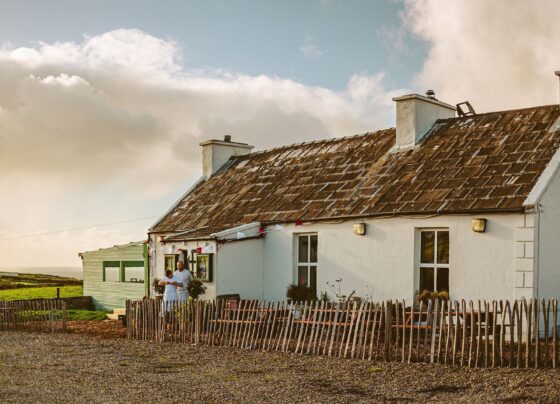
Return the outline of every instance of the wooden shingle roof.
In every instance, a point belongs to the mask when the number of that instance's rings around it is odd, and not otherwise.
[[[193,233],[202,237],[217,231],[252,222],[272,223],[389,215],[398,215],[522,211],[523,203],[560,144],[559,105],[553,105],[510,111],[496,112],[438,121],[419,146],[409,151],[390,153],[395,141],[395,128],[355,136],[298,144],[232,158],[226,166],[209,179],[200,183],[161,220],[150,231],[156,233],[200,229]]]

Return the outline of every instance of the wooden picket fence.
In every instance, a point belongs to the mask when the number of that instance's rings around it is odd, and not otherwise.
[[[166,310],[161,300],[147,299],[138,301],[127,301],[127,335],[129,339],[179,342],[268,351],[277,351],[360,359],[364,360],[436,363],[473,367],[512,367],[519,368],[558,367],[558,304],[556,300],[482,301],[431,301],[411,308],[403,301],[337,303],[316,302],[296,303],[244,300],[240,301],[191,301],[184,303],[170,302]]]
[[[60,332],[66,330],[66,302],[55,299],[45,299],[43,300],[36,300],[0,301],[0,331],[29,331]]]

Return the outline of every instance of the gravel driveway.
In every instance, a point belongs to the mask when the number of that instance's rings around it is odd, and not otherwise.
[[[148,401],[219,402],[324,402],[434,401],[495,402],[507,400],[551,402],[560,400],[560,370],[472,370],[420,364],[412,365],[377,363],[283,354],[257,352],[223,348],[112,339],[101,339],[90,336],[74,334],[55,335],[43,334],[0,332],[0,402],[144,402]]]

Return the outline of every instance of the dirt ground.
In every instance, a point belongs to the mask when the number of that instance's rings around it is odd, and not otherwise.
[[[515,401],[552,402],[560,400],[560,370],[478,370],[419,364],[373,363],[359,361],[240,350],[169,343],[156,343],[97,337],[83,334],[51,334],[0,332],[0,402],[213,402],[217,403],[234,402],[247,403],[272,402],[378,402],[382,401],[491,402]]]

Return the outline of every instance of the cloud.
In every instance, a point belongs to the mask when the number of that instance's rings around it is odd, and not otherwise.
[[[175,41],[155,37],[139,30],[120,29],[74,42],[40,43],[33,47],[0,46],[0,173],[0,188],[9,192],[9,198],[0,198],[0,227],[12,236],[130,218],[162,214],[169,206],[201,173],[201,154],[198,142],[231,134],[235,140],[251,143],[259,149],[308,140],[346,135],[391,126],[394,112],[391,98],[396,92],[385,89],[383,73],[361,73],[349,78],[347,89],[337,92],[325,88],[309,86],[292,80],[264,75],[250,76],[231,71],[199,69],[195,66],[185,66]],[[44,262],[49,256],[30,253],[23,265]],[[84,246],[68,237],[64,250],[79,251]],[[142,235],[149,224],[143,224],[122,235]],[[37,241],[21,241],[18,245],[26,246]],[[51,257],[59,257],[60,253],[53,247]],[[1,244],[0,254],[7,252],[6,244]],[[321,51],[310,47],[310,55]],[[72,253],[69,264],[75,262],[76,256]]]
[[[309,60],[316,60],[322,56],[325,52],[319,48],[319,47],[316,43],[314,38],[306,34],[299,48],[300,52]]]
[[[470,100],[478,111],[486,111],[525,107],[545,104],[558,103],[558,83],[552,72],[560,68],[560,9],[556,0],[540,0],[527,2],[523,0],[499,1],[473,0],[465,1],[405,0],[404,24],[409,31],[429,44],[429,53],[416,79],[416,84],[420,89],[433,88],[439,98],[453,103]]]

